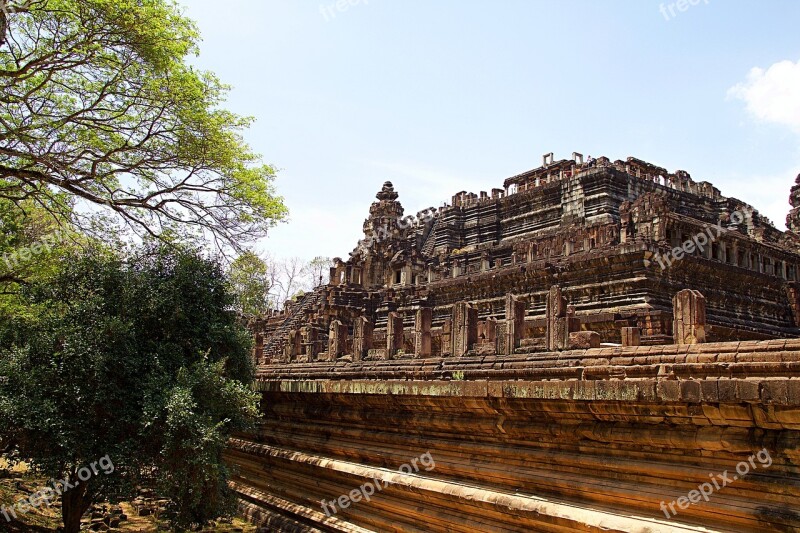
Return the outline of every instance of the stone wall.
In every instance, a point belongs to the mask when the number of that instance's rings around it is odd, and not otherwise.
[[[753,208],[680,171],[671,172],[635,158],[555,161],[547,154],[543,166],[511,178],[490,193],[457,192],[449,205],[407,216],[390,181],[383,185],[364,223],[365,237],[347,260],[336,258],[329,283],[278,313],[253,323],[258,381],[265,417],[259,430],[234,438],[226,455],[235,472],[233,482],[243,513],[270,531],[417,531],[422,532],[527,531],[799,531],[800,521],[800,339],[800,289],[799,184],[793,190],[789,233],[777,230]],[[751,471],[697,502],[695,491],[745,462]],[[368,500],[347,504],[355,488],[379,481],[381,490]],[[430,470],[398,472],[398,468],[428,453],[437,466]],[[701,234],[709,236],[705,246],[684,246]],[[770,466],[753,462],[758,453],[770,458]],[[319,503],[339,501],[336,514]]]
[[[716,341],[794,337],[800,335],[800,236],[777,230],[750,205],[722,195],[707,182],[694,182],[685,171],[670,172],[635,158],[614,162],[602,157],[592,165],[581,163],[578,153],[574,160],[550,161],[541,167],[508,179],[502,188],[478,195],[462,191],[453,196],[451,205],[407,216],[391,183],[385,183],[364,222],[364,238],[346,260],[336,259],[329,285],[321,288],[313,301],[299,301],[282,313],[254,323],[257,361],[262,362],[284,358],[282,347],[291,329],[314,328],[321,351],[326,349],[332,319],[347,326],[350,343],[358,317],[370,319],[377,335],[385,334],[390,313],[398,313],[407,331],[413,331],[416,314],[420,309],[431,309],[432,355],[451,354],[445,324],[461,301],[476,306],[479,320],[507,321],[505,301],[510,296],[525,300],[525,331],[541,333],[547,293],[553,285],[560,285],[583,329],[597,332],[602,342],[621,343],[621,327],[639,327],[644,344],[661,344],[672,337],[672,297],[685,288],[701,291],[706,300],[707,340]],[[704,246],[677,258],[674,250],[699,235],[714,237]],[[395,348],[401,355],[415,350],[410,348]]]
[[[244,512],[273,531],[794,531],[800,528],[800,379],[800,340],[578,350],[534,355],[279,366],[262,368],[257,386],[264,398],[265,421],[257,432],[233,439],[227,457],[237,473],[233,480]],[[683,510],[675,502],[715,476],[735,476],[737,465],[765,449],[771,461],[769,468],[756,459],[748,474]],[[376,478],[387,485],[368,501],[360,501],[326,516],[319,501],[331,502]],[[402,465],[427,453],[435,460],[435,468],[407,474],[397,472]],[[679,512],[670,514],[669,503]]]

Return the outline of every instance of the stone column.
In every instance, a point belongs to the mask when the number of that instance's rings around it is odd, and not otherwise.
[[[623,347],[631,347],[640,346],[641,342],[640,329],[637,327],[622,327],[621,330],[621,338]]]
[[[256,333],[253,354],[254,365],[266,364],[267,362],[264,357],[264,339],[262,334]]]
[[[505,347],[509,354],[513,354],[515,350],[519,345],[524,333],[524,321],[526,309],[526,302],[518,299],[511,294],[506,295],[505,307],[506,319],[507,323]]]
[[[353,361],[361,361],[367,354],[369,350],[373,348],[373,325],[367,318],[362,316],[355,319],[354,328],[353,351]]]
[[[700,292],[695,290],[686,289],[677,293],[673,300],[673,332],[675,344],[683,345],[705,343],[706,314],[705,309],[705,298]]]
[[[301,334],[299,336],[302,344],[300,346],[304,344],[308,362],[315,362],[318,351],[317,342],[318,338],[317,331],[314,327],[306,326],[300,330]]]
[[[567,349],[569,342],[569,330],[567,316],[567,300],[562,294],[560,287],[556,285],[551,288],[547,296],[546,309],[547,328],[546,341],[546,348],[551,351]]]
[[[486,334],[486,342],[493,346],[494,346],[495,352],[497,351],[497,328],[498,324],[496,318],[491,317],[487,319],[485,328]]]
[[[795,281],[786,282],[785,288],[793,318],[795,326],[800,328],[800,283]]]
[[[347,326],[338,320],[333,320],[330,325],[328,347],[328,357],[330,361],[336,361],[336,359],[344,354],[346,348],[347,332]]]
[[[453,336],[452,335],[452,318],[445,318],[442,328],[441,343],[441,356],[443,357],[446,355],[452,355],[453,351],[452,346],[453,345],[452,340]]]
[[[284,348],[284,354],[286,362],[292,362],[296,360],[302,349],[301,344],[302,339],[298,330],[291,330],[288,335],[288,339]]]
[[[415,319],[415,351],[416,357],[425,358],[431,356],[432,347],[431,338],[432,312],[432,308],[422,308],[417,311]]]
[[[462,356],[466,354],[473,344],[477,343],[477,310],[473,305],[466,302],[460,302],[454,305],[453,312],[453,356]]]
[[[403,317],[398,313],[392,312],[388,314],[387,333],[387,341],[386,360],[392,360],[397,353],[397,351],[404,347]]]

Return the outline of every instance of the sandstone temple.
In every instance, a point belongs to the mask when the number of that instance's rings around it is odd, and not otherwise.
[[[791,190],[787,232],[781,231],[744,201],[724,196],[710,183],[639,160],[587,159],[577,153],[563,161],[546,154],[540,167],[509,178],[492,191],[454,194],[451,204],[407,215],[391,182],[382,185],[363,225],[364,237],[346,259],[336,258],[329,282],[253,324],[257,381],[265,417],[258,429],[232,440],[227,454],[242,512],[267,531],[308,532],[570,532],[577,531],[660,532],[800,531],[800,175]]]

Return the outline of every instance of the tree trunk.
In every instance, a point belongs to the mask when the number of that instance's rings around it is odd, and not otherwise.
[[[80,524],[81,519],[92,503],[87,490],[88,483],[80,482],[75,474],[70,476],[70,482],[75,486],[62,494],[62,519],[64,523],[64,533],[80,533]]]
[[[0,9],[0,46],[5,45],[7,30],[7,25],[8,23],[6,14],[5,9]],[[5,0],[0,0],[0,8],[6,8]]]

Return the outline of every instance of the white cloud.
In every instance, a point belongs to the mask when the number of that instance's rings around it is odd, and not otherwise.
[[[765,70],[761,68],[753,68],[749,73],[746,80],[729,89],[728,96],[742,100],[746,103],[747,110],[758,120],[788,126],[800,134],[800,60],[796,63],[786,60],[774,64]]]

